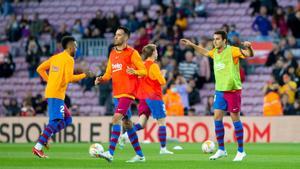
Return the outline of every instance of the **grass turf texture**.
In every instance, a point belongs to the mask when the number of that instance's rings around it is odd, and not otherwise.
[[[34,144],[6,144],[0,143],[0,169],[84,169],[228,169],[300,169],[300,144],[286,143],[288,144],[246,144],[247,157],[241,162],[232,162],[233,159],[236,153],[236,144],[225,144],[228,153],[228,157],[214,161],[207,160],[211,154],[205,154],[201,152],[201,143],[190,144],[188,143],[178,144],[173,143],[168,145],[169,149],[176,153],[173,155],[159,155],[159,144],[142,144],[143,151],[146,157],[146,163],[139,163],[129,164],[124,162],[135,155],[130,144],[126,144],[125,148],[121,150],[117,147],[113,163],[109,163],[103,159],[91,158],[88,153],[89,144],[59,144],[61,143],[51,144],[51,150],[45,152],[51,158],[47,159],[39,159],[31,153],[31,149]],[[175,145],[179,145],[183,147],[183,150],[171,150]],[[104,144],[105,151],[107,148],[107,144]]]

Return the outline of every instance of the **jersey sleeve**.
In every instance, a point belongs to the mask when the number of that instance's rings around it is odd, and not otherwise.
[[[106,81],[110,80],[111,79],[112,71],[112,67],[110,59],[108,59],[108,61],[105,73],[102,77],[103,80]]]
[[[214,51],[214,49],[213,49],[208,52],[208,56],[213,59]]]
[[[165,85],[166,84],[166,80],[165,79],[162,75],[159,67],[157,64],[152,64],[150,68],[149,73],[153,78],[154,76],[154,80],[158,80],[158,81],[161,85]]]
[[[232,49],[232,54],[233,58],[239,58],[243,59],[247,57],[243,55],[240,48],[236,47],[233,46]]]
[[[67,83],[80,81],[82,79],[86,77],[86,74],[82,73],[83,74],[76,75],[72,74],[74,73],[74,64],[75,64],[73,59],[69,59],[71,60],[68,60],[66,65],[65,67],[66,81]]]
[[[47,82],[48,81],[48,77],[47,70],[51,69],[50,68],[51,63],[50,59],[47,59],[47,60],[43,62],[43,63],[39,65],[36,71],[37,71],[40,76],[41,76],[43,80]]]
[[[135,66],[137,68],[136,73],[138,76],[143,76],[147,75],[147,72],[144,64],[141,58],[141,57],[137,51],[134,51],[131,58],[131,61]]]

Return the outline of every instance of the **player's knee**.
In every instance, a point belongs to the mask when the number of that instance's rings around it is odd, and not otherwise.
[[[132,122],[129,120],[125,120],[123,123],[124,128],[127,130],[132,128]]]

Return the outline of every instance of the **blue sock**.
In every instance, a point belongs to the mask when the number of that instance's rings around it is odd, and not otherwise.
[[[136,131],[134,127],[130,128],[132,129],[127,130],[127,133],[130,141],[137,155],[138,155],[142,157],[144,156],[141,149],[139,142],[138,137],[136,133]]]
[[[243,146],[243,126],[241,122],[242,121],[237,121],[233,123],[235,128],[235,134],[238,144],[238,150],[239,152],[243,152],[244,151]]]
[[[161,149],[162,148],[166,147],[166,134],[167,136],[166,130],[166,126],[160,126],[158,130],[158,137],[161,145]]]
[[[218,146],[219,144],[219,149],[224,151],[225,150],[224,143],[224,133],[225,135],[223,121],[217,121],[216,119],[215,124],[215,133],[217,138]]]
[[[118,141],[118,139],[120,135],[121,130],[121,126],[118,124],[116,124],[112,126],[111,135],[110,142],[109,151],[111,155],[114,155],[115,148]]]
[[[134,126],[135,131],[139,131],[140,130],[144,128],[140,125],[142,124],[136,123]]]

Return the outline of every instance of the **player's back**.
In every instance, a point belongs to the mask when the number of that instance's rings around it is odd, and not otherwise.
[[[66,70],[67,66],[73,66],[74,64],[74,60],[70,55],[65,52],[61,52],[61,53],[55,55],[50,58],[50,63],[49,76],[46,89],[45,92],[45,97],[48,98],[56,98],[64,100],[67,87],[68,84],[66,74],[67,76],[67,74]]]
[[[156,100],[162,100],[162,90],[160,82],[156,79],[155,75],[153,75],[152,76],[153,72],[150,72],[150,68],[152,65],[158,67],[157,63],[156,63],[152,61],[145,61],[144,64],[147,70],[147,76],[140,78],[139,79],[137,94],[137,97],[140,99],[147,99],[145,98]],[[155,73],[160,73],[160,71],[157,72],[157,69]]]

